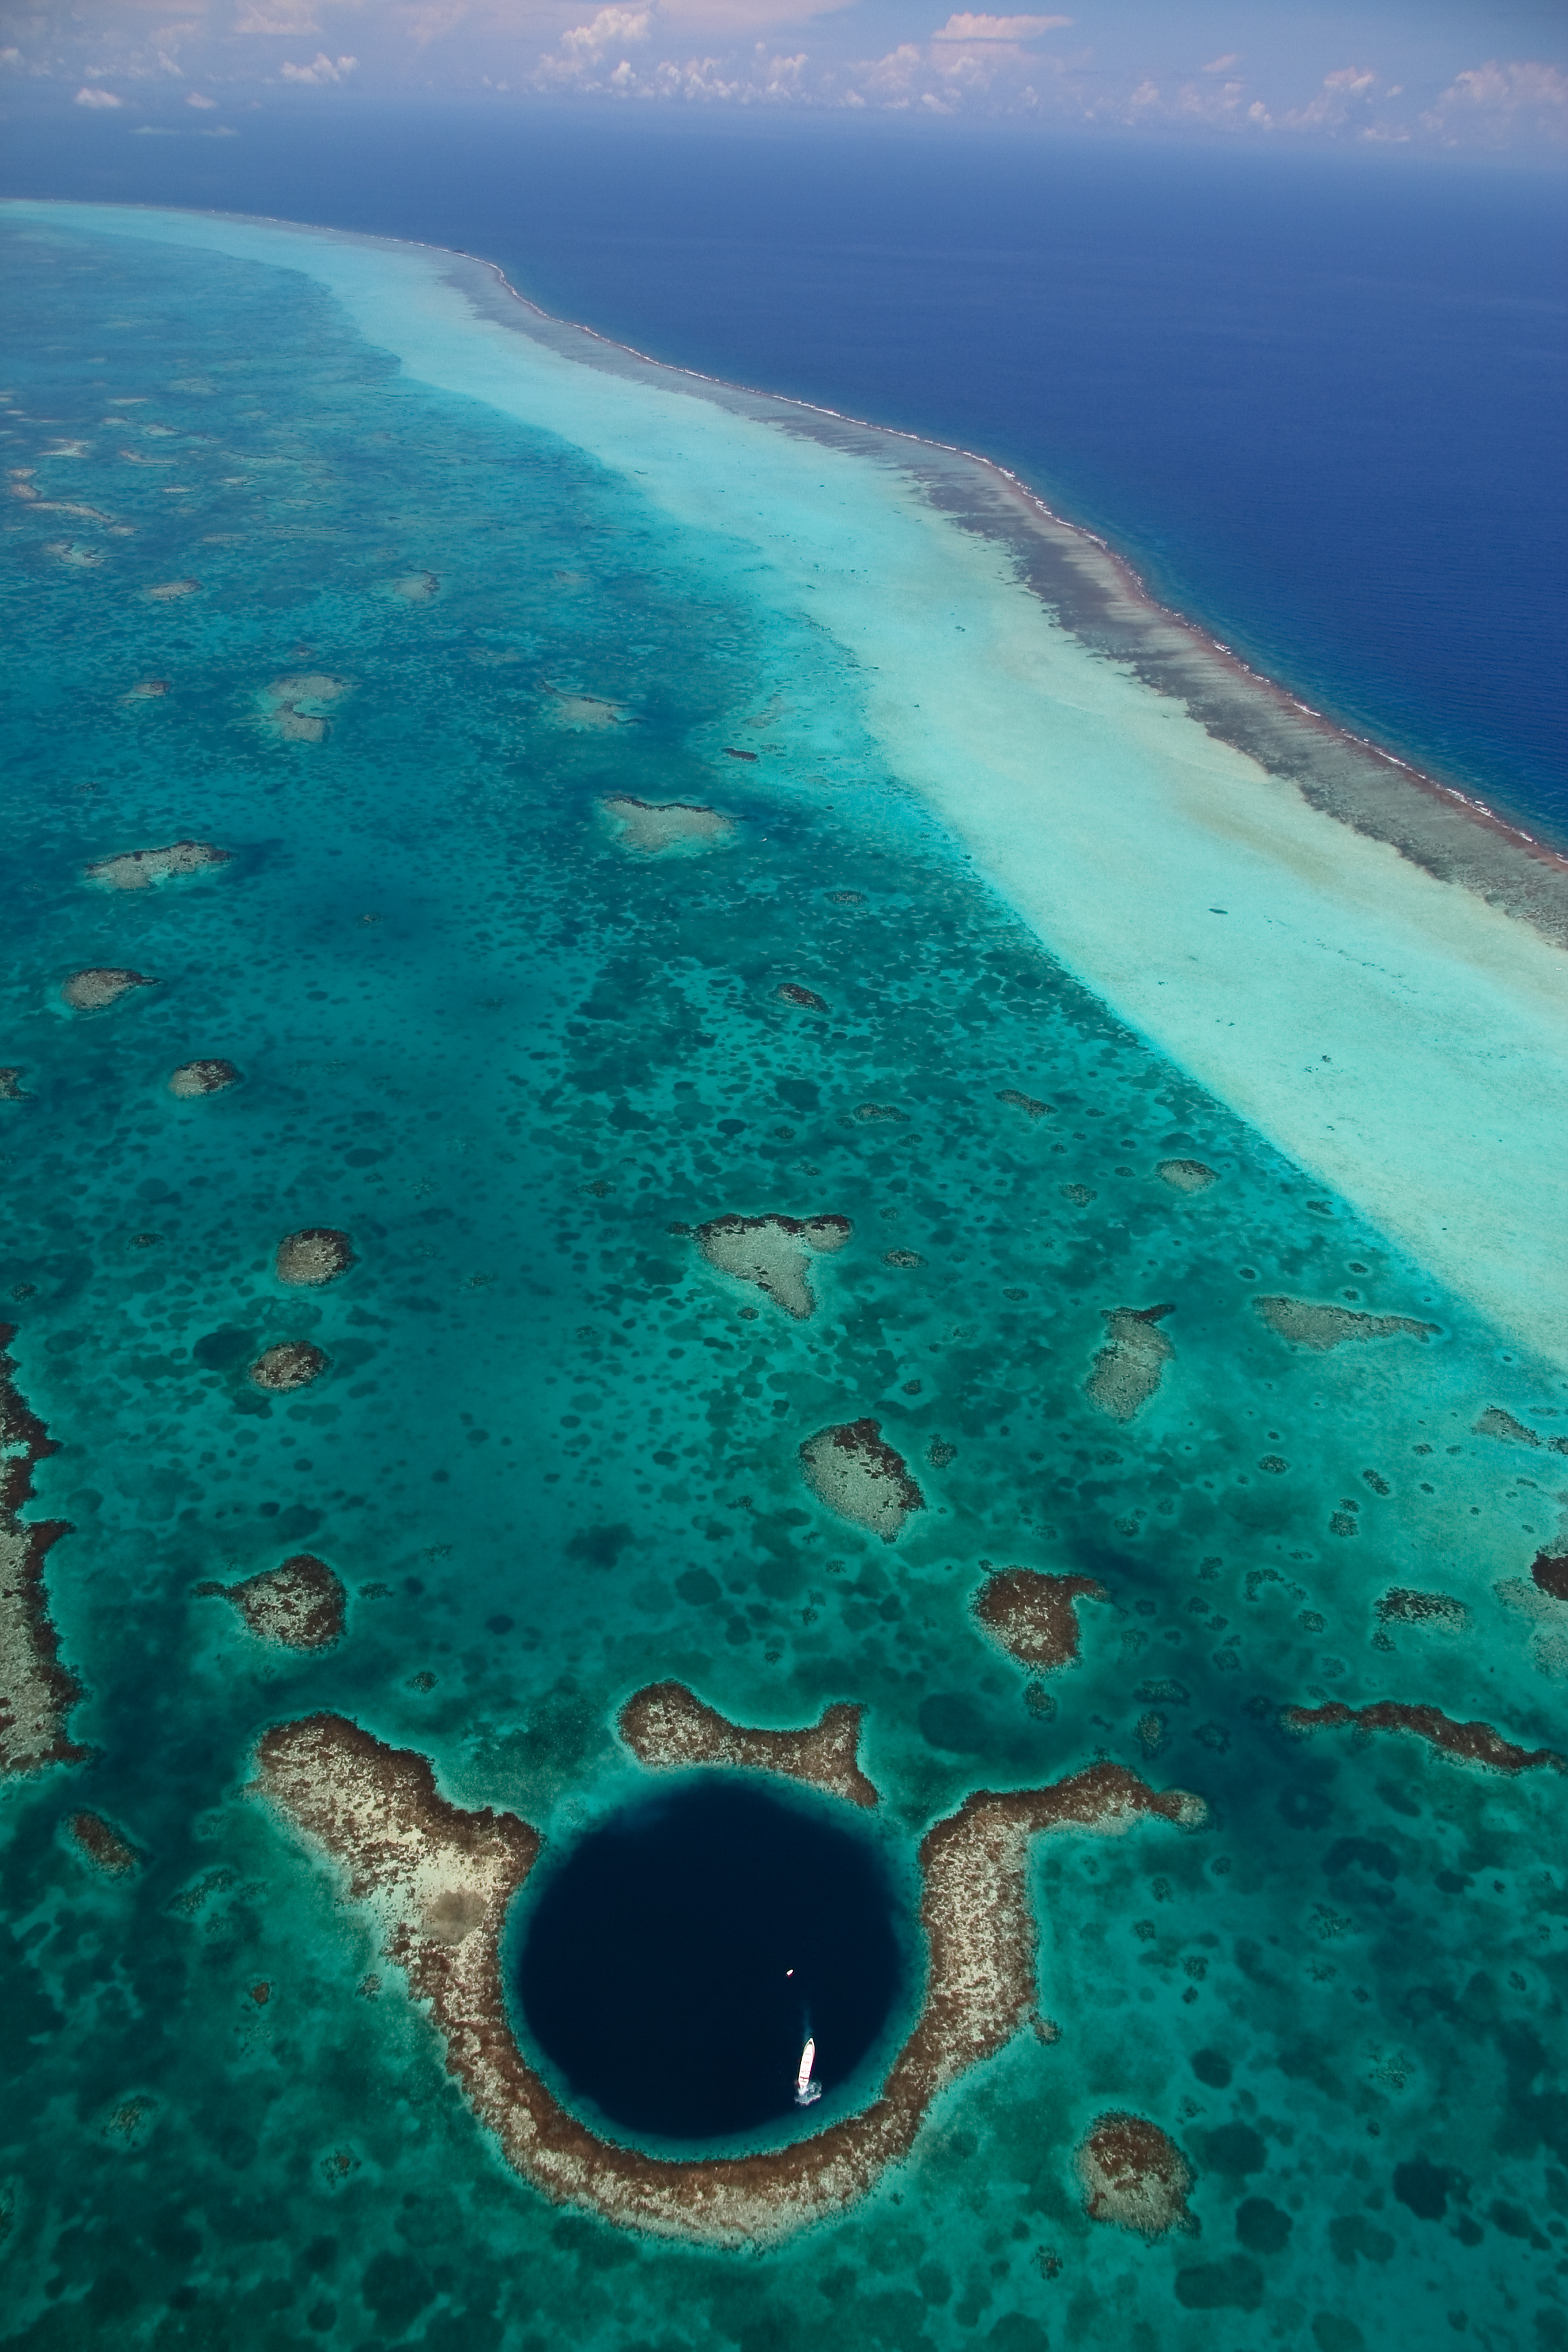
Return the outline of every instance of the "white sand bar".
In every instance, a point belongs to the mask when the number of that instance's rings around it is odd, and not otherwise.
[[[718,561],[731,549],[735,580],[776,607],[804,613],[860,664],[865,717],[896,775],[924,799],[1041,940],[1114,1011],[1514,1338],[1562,1367],[1568,1360],[1568,954],[1541,929],[1321,811],[1292,782],[1208,730],[1179,692],[1161,691],[1063,626],[1021,580],[1017,544],[965,528],[932,499],[917,443],[879,440],[879,457],[814,435],[784,404],[741,401],[596,343],[484,295],[475,265],[429,249],[199,215],[8,202],[0,217],[191,246],[304,271],[331,289],[369,341],[397,354],[411,379],[479,399],[585,451],[675,522],[714,533]]]

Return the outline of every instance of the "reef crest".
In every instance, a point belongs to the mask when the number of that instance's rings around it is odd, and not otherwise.
[[[800,1730],[741,1727],[696,1697],[685,1685],[672,1680],[640,1690],[626,1702],[618,1717],[619,1735],[640,1761],[653,1769],[718,1766],[773,1772],[787,1776],[868,1809],[879,1804],[879,1793],[858,1766],[858,1747],[863,1707],[845,1702],[828,1706],[817,1724]]]
[[[977,1621],[1016,1659],[1026,1665],[1049,1671],[1073,1664],[1079,1656],[1080,1635],[1074,1602],[1079,1599],[1105,1601],[1110,1596],[1096,1579],[1074,1575],[1051,1575],[1017,1567],[992,1572],[973,1603]]]
[[[1159,1389],[1165,1365],[1176,1353],[1169,1338],[1157,1328],[1160,1321],[1175,1309],[1167,1303],[1144,1309],[1121,1308],[1103,1311],[1108,1343],[1097,1353],[1084,1390],[1092,1402],[1110,1418],[1129,1423]]]
[[[447,2065],[513,2168],[549,2198],[659,2237],[731,2246],[774,2241],[858,2200],[910,2147],[933,2098],[971,2066],[1003,2047],[1034,2007],[1036,1933],[1025,1868],[1030,1837],[1056,1827],[1117,1834],[1146,1817],[1191,1827],[1205,1818],[1202,1801],[1176,1791],[1155,1792],[1122,1767],[1101,1762],[1047,1790],[971,1796],[956,1814],[930,1830],[919,1852],[929,1961],[924,2010],[872,2105],[784,2147],[739,2158],[668,2161],[600,2138],[563,2107],[525,2060],[513,2032],[501,1969],[501,1937],[509,1907],[542,1849],[539,1833],[511,1814],[458,1809],[441,1797],[425,1757],[388,1747],[342,1717],[320,1716],[268,1730],[257,1750],[259,1790],[296,1828],[347,1873],[350,1895],[374,1907],[386,1958],[402,1969],[445,2042]]]
[[[153,978],[126,968],[87,968],[68,977],[61,985],[60,994],[67,1005],[76,1012],[93,1012],[108,1008],[133,991],[159,984]]]
[[[691,1230],[704,1260],[720,1271],[756,1286],[791,1318],[804,1320],[815,1311],[816,1301],[807,1278],[808,1253],[833,1254],[842,1248],[854,1230],[848,1218],[830,1213],[805,1220],[773,1213],[750,1218],[730,1213]]]
[[[1347,1343],[1408,1334],[1423,1342],[1438,1334],[1441,1327],[1405,1317],[1368,1315],[1336,1306],[1281,1297],[1258,1297],[1252,1301],[1256,1312],[1278,1337],[1312,1350],[1325,1352]]]
[[[1506,1740],[1493,1727],[1479,1721],[1458,1724],[1433,1705],[1382,1701],[1356,1709],[1342,1702],[1330,1702],[1312,1710],[1287,1707],[1279,1718],[1286,1730],[1302,1736],[1320,1729],[1352,1727],[1361,1731],[1400,1730],[1412,1732],[1448,1756],[1509,1776],[1531,1769],[1565,1769],[1563,1757],[1550,1748],[1528,1750]]]
[[[249,1367],[249,1379],[258,1387],[274,1392],[288,1392],[310,1384],[327,1369],[329,1360],[323,1351],[308,1342],[298,1340],[277,1343],[265,1350]]]
[[[719,811],[700,804],[679,803],[649,803],[626,794],[606,795],[601,805],[618,828],[617,838],[621,847],[648,857],[672,851],[706,847],[721,841],[734,830],[732,820]],[[577,719],[570,723],[605,724],[612,721]]]
[[[195,1587],[199,1597],[222,1597],[238,1611],[251,1633],[266,1642],[298,1651],[314,1651],[329,1647],[340,1638],[344,1627],[346,1597],[342,1584],[331,1569],[313,1555],[301,1552],[274,1569],[229,1586],[209,1579]]]
[[[163,847],[124,853],[90,864],[84,869],[87,881],[119,890],[146,889],[169,879],[227,864],[232,853],[209,844],[184,839]]]
[[[194,1061],[179,1066],[171,1074],[167,1083],[167,1092],[180,1099],[197,1098],[226,1090],[239,1081],[241,1074],[233,1064],[225,1059],[216,1058]]]
[[[864,1417],[853,1423],[827,1427],[801,1444],[800,1457],[806,1484],[820,1501],[844,1517],[893,1542],[910,1514],[925,1508],[924,1499],[900,1455],[881,1439],[879,1423]]]
[[[8,1353],[0,1352],[0,1777],[35,1770],[48,1763],[82,1761],[89,1751],[68,1740],[64,1726],[68,1708],[82,1696],[79,1683],[59,1662],[58,1635],[49,1617],[44,1584],[44,1562],[48,1550],[70,1528],[64,1521],[23,1521],[21,1508],[31,1498],[33,1465],[58,1449],[17,1392],[13,1377],[16,1367]],[[0,1324],[0,1351],[8,1349],[16,1327]]]
[[[274,1257],[274,1270],[278,1279],[289,1286],[321,1286],[338,1278],[357,1262],[348,1234],[331,1228],[305,1228],[289,1234],[279,1243]]]

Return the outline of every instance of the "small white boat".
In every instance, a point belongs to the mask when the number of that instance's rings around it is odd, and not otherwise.
[[[811,2079],[816,2055],[816,2045],[814,2038],[808,2038],[803,2049],[795,2090],[795,2102],[798,2106],[806,2107],[821,2097],[821,2085]]]

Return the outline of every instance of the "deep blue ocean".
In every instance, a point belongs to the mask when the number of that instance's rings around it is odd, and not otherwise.
[[[1568,346],[1564,176],[1364,156],[1237,153],[881,125],[759,121],[730,124],[425,105],[252,116],[237,140],[139,136],[99,121],[8,125],[0,192],[208,205],[457,246],[496,260],[542,305],[670,361],[970,446],[998,459],[1130,556],[1153,591],[1341,721],[1568,844],[1568,569],[1563,555]]]
[[[647,387],[630,363],[555,372],[551,330],[502,338],[423,260],[310,238],[50,212],[0,217],[0,311],[10,327],[0,630],[15,689],[0,704],[0,1604],[33,1547],[68,1691],[49,1707],[0,1606],[0,2342],[38,2352],[1568,2352],[1568,1888],[1563,1832],[1568,1382],[1091,992],[904,781],[868,663],[766,560],[770,529],[833,552],[837,519],[778,498],[744,529],[644,483],[637,418],[679,407],[689,472],[727,497],[788,436]],[[1127,548],[1163,591],[1344,716],[1568,835],[1552,730],[1550,188],[1525,178],[931,141],[881,130],[383,115],[267,119],[229,142],[10,126],[10,185],[289,215],[473,247],[550,306],[681,360],[984,446]],[[687,2237],[649,2237],[502,2142],[426,1995],[473,1943],[496,1814],[543,1841],[493,1947],[511,2049],[606,2141],[773,2148],[867,2112],[915,2003],[961,2071],[937,2084],[910,2154],[774,2245]],[[1013,1928],[984,1870],[947,1901],[947,1954],[1003,1950],[1034,2009],[989,2056],[933,1995],[932,1831],[1110,1766],[1205,1809],[1063,1821],[1031,1846]],[[457,1809],[388,1916],[259,1780],[258,1747],[320,1717],[345,1718]],[[731,1724],[790,1732],[850,1705],[876,1807],[798,1791],[750,1822],[759,1771],[656,1778],[624,1710],[672,1680]],[[1180,2158],[1187,2212],[1156,2237],[1099,2205],[1082,2151],[1131,2116]],[[994,1569],[1077,1579],[1079,1656],[1058,1668],[994,1641],[975,1605]],[[702,1234],[786,1218],[816,1231],[805,1313],[710,1253]],[[246,1606],[304,1547],[340,1595],[342,1633],[319,1650],[267,1636]],[[897,1541],[815,1473],[868,1422],[917,1488]],[[400,296],[474,365],[508,343],[522,408],[399,363]],[[301,1287],[289,1244],[324,1228],[352,1245],[341,1279]],[[901,487],[846,456],[865,546]],[[1441,1719],[1514,1745],[1500,1773],[1435,1745]],[[202,842],[223,855],[157,883],[133,853]],[[1516,1231],[1466,1162],[1467,1233]],[[327,261],[393,289],[363,314],[331,290]],[[637,2083],[652,2019],[688,2079]],[[317,1372],[296,1391],[257,1375],[289,1343]],[[984,572],[966,623],[1026,593]],[[807,2029],[823,2098],[793,2102]],[[1042,693],[1042,759],[1073,740]]]

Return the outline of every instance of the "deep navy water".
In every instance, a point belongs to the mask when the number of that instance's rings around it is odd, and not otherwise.
[[[1249,661],[1381,744],[1568,843],[1568,571],[1562,554],[1568,349],[1563,176],[1381,158],[1228,152],[752,119],[739,126],[428,106],[249,116],[237,140],[138,136],[100,121],[9,125],[0,191],[211,205],[456,246],[497,260],[538,302],[659,357],[983,450],[1112,541],[1163,599],[1207,623]]]
[[[574,2093],[615,2125],[671,2139],[708,2140],[793,2116],[795,2075],[807,2032],[818,2041],[815,2077],[826,2090],[849,2079],[879,2039],[899,1994],[903,1973],[889,1880],[869,1839],[750,1782],[701,1780],[628,1807],[586,1833],[554,1871],[524,1925],[517,1984],[528,2028]]]

